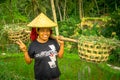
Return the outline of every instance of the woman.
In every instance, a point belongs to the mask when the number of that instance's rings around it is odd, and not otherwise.
[[[35,59],[34,69],[35,75],[35,80],[59,80],[60,72],[58,67],[57,58],[57,57],[62,58],[64,53],[64,41],[58,40],[58,39],[56,40],[49,37],[52,35],[51,31],[51,27],[52,25],[49,26],[47,26],[41,27],[43,26],[38,27],[37,25],[36,31],[38,36],[31,43],[28,50],[27,49],[25,45],[21,40],[17,41],[17,43],[20,47],[20,48],[24,53],[26,63],[30,64],[32,61],[32,59]],[[43,24],[43,22],[41,23],[40,21],[39,25],[40,23]],[[44,16],[46,17],[45,14]],[[34,23],[34,20],[33,21]]]

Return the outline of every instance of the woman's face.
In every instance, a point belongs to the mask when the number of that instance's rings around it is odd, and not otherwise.
[[[50,36],[50,28],[39,28],[38,33],[39,39],[42,41],[48,41],[48,40]]]

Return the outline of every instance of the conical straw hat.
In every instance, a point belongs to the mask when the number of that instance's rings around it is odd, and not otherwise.
[[[30,22],[27,26],[32,27],[54,27],[58,25],[50,19],[45,15],[42,13],[41,13],[34,19],[32,19],[34,20]]]

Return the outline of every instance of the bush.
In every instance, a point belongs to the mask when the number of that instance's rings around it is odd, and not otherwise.
[[[116,11],[115,11],[110,15],[111,19],[111,20],[108,21],[105,28],[102,29],[101,34],[106,37],[114,37],[120,40],[120,17],[118,16],[120,16],[119,12],[120,14],[120,9]],[[113,33],[114,33],[114,34],[113,35]]]
[[[116,66],[120,66],[120,48],[118,46],[114,51],[113,49],[109,57],[108,62],[109,63]]]
[[[59,31],[60,35],[65,36],[63,37],[74,38],[77,36],[75,34],[77,33],[76,29],[78,29],[76,25],[77,24],[79,20],[78,19],[74,17],[71,17],[66,20],[61,22],[58,22],[59,26]],[[67,46],[67,49],[70,51],[67,53],[77,53],[77,44],[75,43],[68,42],[64,44],[66,45],[64,46]]]

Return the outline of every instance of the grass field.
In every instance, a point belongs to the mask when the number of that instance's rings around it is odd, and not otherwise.
[[[80,59],[78,55],[79,54],[69,54],[65,52],[65,54],[63,58],[62,59],[58,59],[59,63],[59,67],[61,71],[61,73],[60,80],[120,80],[120,72],[119,70],[115,70],[108,66],[107,65],[106,63],[100,63],[98,64],[84,61],[80,60]],[[34,73],[33,69],[34,61],[32,64],[28,65],[25,63],[23,54],[19,53],[20,54],[11,54],[1,55],[0,53],[0,80],[34,80]]]

